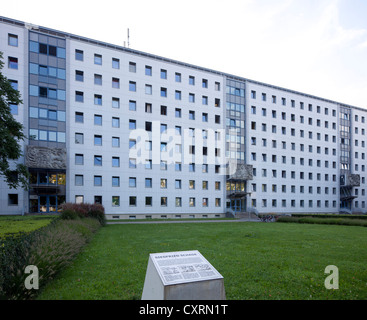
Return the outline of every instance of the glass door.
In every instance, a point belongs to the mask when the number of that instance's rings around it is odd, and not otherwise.
[[[46,213],[52,213],[57,211],[58,209],[58,202],[62,202],[60,200],[64,201],[63,197],[58,197],[55,195],[41,195],[37,197],[39,198],[37,199],[31,199],[30,202],[30,212],[37,213],[35,212]]]

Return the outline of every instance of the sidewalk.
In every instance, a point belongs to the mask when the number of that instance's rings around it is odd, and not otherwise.
[[[173,220],[153,221],[137,221],[139,220],[131,221],[110,221],[112,220],[107,221],[107,224],[154,224],[175,223],[209,223],[236,222],[259,222],[260,220],[251,219],[245,218],[240,218],[242,219],[224,220],[210,220],[212,219],[204,220],[177,220],[171,219]]]

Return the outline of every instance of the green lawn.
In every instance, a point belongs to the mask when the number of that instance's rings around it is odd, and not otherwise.
[[[5,236],[8,234],[14,234],[20,232],[30,232],[45,226],[51,222],[51,221],[57,217],[55,216],[0,216],[0,238]]]
[[[367,245],[366,228],[353,226],[311,225],[288,223],[225,222],[227,223],[138,224],[108,225],[100,230],[71,266],[64,271],[40,293],[39,299],[141,299],[149,253],[191,250],[198,250],[223,275],[227,299],[231,300],[262,299],[367,299]],[[339,290],[327,290],[324,285],[325,277],[324,271],[327,265],[336,265],[339,270]]]

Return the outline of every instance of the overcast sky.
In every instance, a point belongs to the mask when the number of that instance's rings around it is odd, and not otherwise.
[[[127,28],[130,28],[130,48],[220,71],[360,107],[367,108],[367,0],[187,0],[183,1],[171,0],[65,0],[61,1],[39,0],[3,1],[0,10],[0,15],[11,18],[119,45],[127,44]]]

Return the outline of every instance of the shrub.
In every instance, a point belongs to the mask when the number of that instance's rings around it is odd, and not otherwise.
[[[105,225],[106,221],[104,207],[100,204],[93,204],[83,203],[79,204],[71,203],[66,203],[62,205],[61,218],[66,220],[71,219],[84,218],[89,217],[97,219],[101,225]]]
[[[66,209],[62,211],[60,217],[62,218],[60,219],[67,220],[74,220],[78,218],[79,218],[79,216],[76,211],[70,209]]]
[[[84,219],[70,220],[57,219],[52,223],[45,227],[28,234],[14,235],[3,239],[0,245],[0,299],[31,299],[35,297],[38,292],[37,290],[29,290],[25,288],[24,282],[27,276],[24,272],[27,265],[33,265],[37,267],[39,272],[39,282],[40,288],[47,284],[57,273],[70,264],[86,243],[90,240],[92,236],[102,225],[95,219],[89,218]]]
[[[278,218],[277,222],[287,222],[300,223],[319,224],[340,225],[356,226],[360,226],[367,227],[367,221],[364,219],[353,219],[342,217],[327,217],[329,218],[321,217],[304,217],[306,216],[299,217],[295,217],[283,216]]]

